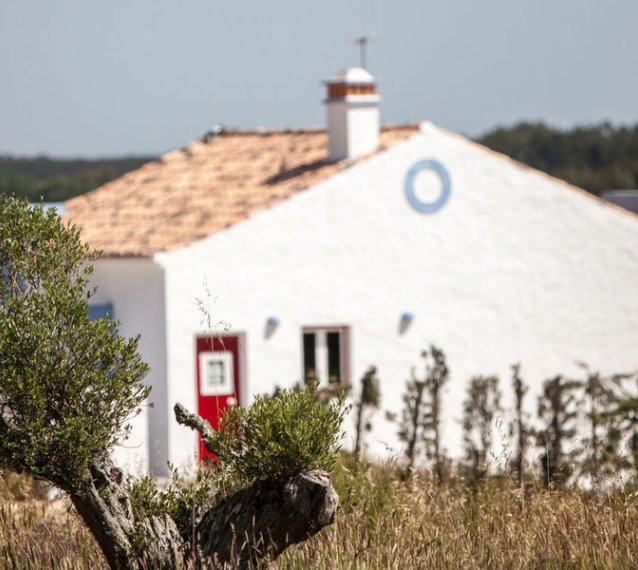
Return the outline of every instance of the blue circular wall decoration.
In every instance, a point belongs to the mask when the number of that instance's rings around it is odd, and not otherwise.
[[[425,159],[417,162],[410,168],[406,176],[405,183],[405,191],[407,199],[411,206],[420,213],[434,213],[441,209],[449,199],[451,191],[451,182],[449,174],[446,168],[439,161],[432,159]],[[414,185],[417,175],[424,170],[431,170],[437,174],[441,182],[441,191],[439,196],[434,202],[425,202],[419,199],[416,195]]]

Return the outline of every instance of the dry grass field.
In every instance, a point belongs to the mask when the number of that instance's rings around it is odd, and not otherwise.
[[[577,490],[548,490],[530,484],[524,492],[507,479],[491,480],[472,491],[460,480],[439,488],[428,480],[415,479],[409,485],[402,482],[393,468],[362,467],[356,476],[352,464],[347,469],[342,462],[335,470],[333,478],[341,497],[342,509],[337,521],[314,538],[285,552],[272,567],[282,569],[425,569],[607,569],[638,568],[638,495],[619,489],[608,493]],[[19,478],[5,483],[0,498],[0,569],[107,569],[94,540],[64,500],[47,502],[24,498],[29,492],[20,489]],[[13,500],[16,495],[24,500]]]

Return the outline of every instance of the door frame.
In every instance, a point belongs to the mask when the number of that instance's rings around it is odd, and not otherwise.
[[[246,349],[247,345],[245,332],[228,331],[211,333],[211,331],[201,331],[194,334],[192,340],[192,345],[194,352],[194,372],[193,381],[195,401],[196,407],[198,407],[199,391],[198,376],[198,369],[199,365],[197,347],[197,340],[208,337],[218,339],[222,339],[225,337],[237,337],[238,341],[238,362],[239,366],[238,383],[239,388],[238,403],[239,406],[246,406],[248,401],[247,386],[247,366]],[[234,371],[235,375],[238,372]]]

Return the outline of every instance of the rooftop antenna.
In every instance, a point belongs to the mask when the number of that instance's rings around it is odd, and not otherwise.
[[[374,34],[367,34],[350,40],[350,42],[354,44],[359,46],[360,54],[360,67],[367,70],[367,47],[370,41],[374,39]]]

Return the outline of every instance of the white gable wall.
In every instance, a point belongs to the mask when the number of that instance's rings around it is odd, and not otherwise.
[[[509,393],[510,364],[521,361],[525,380],[533,386],[527,405],[532,411],[542,381],[554,373],[577,373],[574,361],[582,360],[606,372],[638,370],[638,219],[426,123],[419,135],[343,172],[277,206],[182,250],[155,256],[166,272],[168,407],[177,401],[196,409],[194,335],[207,331],[194,299],[203,297],[204,278],[216,299],[212,319],[230,321],[233,331],[245,333],[248,392],[271,392],[276,385],[289,386],[301,377],[301,327],[311,325],[349,325],[351,329],[351,377],[356,383],[370,363],[379,368],[384,410],[399,412],[404,385],[412,365],[420,369],[419,353],[433,342],[445,350],[453,377],[445,392],[444,438],[450,452],[459,452],[461,403],[468,378],[476,374],[499,374],[505,393]],[[404,196],[404,175],[416,161],[435,157],[449,170],[453,189],[448,203],[436,214],[420,214],[410,207]],[[177,463],[192,459],[195,435],[169,422],[169,458]],[[373,453],[382,453],[386,442],[396,447],[396,428],[377,413],[374,432],[366,438]],[[400,335],[399,318],[404,311],[414,312],[414,323]],[[273,314],[281,321],[273,336],[265,338],[266,319]]]

